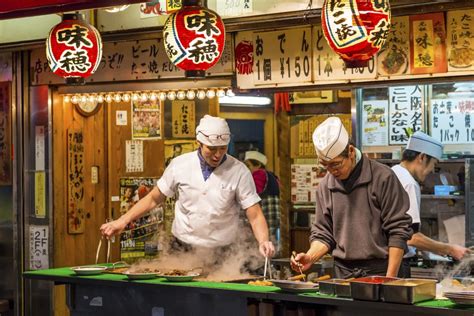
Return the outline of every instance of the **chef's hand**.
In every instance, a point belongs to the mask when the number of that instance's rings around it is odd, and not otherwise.
[[[264,241],[259,244],[259,250],[261,254],[265,257],[267,257],[272,258],[275,253],[275,249],[271,241]]]
[[[292,256],[291,259],[290,263],[293,270],[299,273],[300,273],[300,268],[303,272],[307,270],[312,266],[313,262],[311,258],[308,254],[304,253],[300,253],[295,256]]]
[[[103,224],[100,228],[101,234],[104,236],[108,239],[117,234],[119,234],[123,231],[127,224],[123,219],[119,218],[119,219]]]
[[[461,260],[466,256],[470,254],[470,250],[464,247],[454,244],[449,246],[451,247],[450,248],[448,254],[450,256],[456,260],[460,261]]]

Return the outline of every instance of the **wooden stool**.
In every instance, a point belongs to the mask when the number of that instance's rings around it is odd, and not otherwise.
[[[9,301],[5,299],[0,299],[0,313],[6,312],[10,310]]]

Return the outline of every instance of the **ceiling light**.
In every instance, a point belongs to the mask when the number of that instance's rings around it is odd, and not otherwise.
[[[228,97],[230,96],[219,97],[219,103],[222,104],[242,105],[255,106],[263,106],[271,104],[271,99],[267,97],[251,96],[236,96]]]

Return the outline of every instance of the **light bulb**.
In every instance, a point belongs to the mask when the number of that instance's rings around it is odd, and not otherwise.
[[[194,90],[189,90],[186,95],[187,99],[192,100],[195,98],[196,94]]]
[[[172,101],[176,99],[176,93],[174,91],[170,91],[167,95],[167,98]]]
[[[80,102],[85,103],[87,102],[87,97],[88,96],[84,95],[80,97]]]
[[[112,96],[109,94],[107,94],[105,98],[105,99],[107,103],[111,103],[112,101]]]
[[[233,89],[228,89],[226,92],[226,96],[231,97],[235,96],[235,93],[231,90]]]
[[[123,93],[122,100],[125,102],[130,102],[130,94],[126,93],[124,95]]]
[[[74,95],[71,99],[71,101],[73,104],[77,104],[79,101],[79,97],[78,95]]]
[[[205,99],[206,95],[206,92],[202,90],[199,90],[197,93],[197,98],[201,100]]]
[[[216,94],[218,98],[219,97],[220,99],[220,97],[224,97],[225,95],[225,91],[221,89],[219,89]]]
[[[183,91],[178,91],[177,95],[176,96],[178,100],[183,100],[186,96],[185,92]]]
[[[118,103],[122,101],[122,99],[121,95],[117,93],[118,94],[115,94],[113,98],[114,102]]]
[[[154,102],[158,99],[157,98],[156,92],[155,94],[154,92],[150,94],[150,99],[153,103]]]
[[[65,103],[69,103],[71,101],[71,97],[69,95],[65,95],[63,98],[63,100]]]
[[[97,100],[99,103],[103,103],[104,101],[104,96],[103,95],[99,95],[97,98]]]
[[[96,97],[94,95],[90,95],[88,98],[88,101],[91,103],[95,103],[96,101]]]
[[[136,93],[135,92],[132,96],[132,101],[136,102],[137,101],[139,100],[139,95]]]
[[[216,94],[214,90],[209,90],[206,92],[206,96],[210,99],[214,98]]]
[[[142,93],[140,97],[140,100],[143,102],[147,102],[149,98],[147,93]]]
[[[164,92],[160,92],[158,96],[161,101],[165,101],[167,97],[167,94]]]

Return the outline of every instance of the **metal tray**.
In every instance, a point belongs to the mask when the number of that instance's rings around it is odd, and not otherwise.
[[[344,280],[342,281],[344,282],[336,283],[335,286],[335,292],[336,296],[341,297],[352,298],[351,291],[350,281]]]
[[[383,293],[383,297],[384,301],[389,302],[397,303],[412,304],[423,301],[434,299],[436,296],[436,280],[418,279],[403,279],[382,284]]]
[[[328,279],[330,280],[319,281],[319,291],[321,294],[332,295],[336,295],[336,284],[340,283],[347,282],[346,280],[342,279]]]
[[[75,272],[75,274],[83,276],[93,275],[97,275],[102,273],[108,268],[105,266],[75,266],[77,267],[72,267],[71,270]]]
[[[318,284],[298,281],[283,280],[279,280],[269,279],[268,281],[272,282],[274,285],[284,291],[300,293],[305,292],[317,292],[319,287]]]
[[[393,278],[382,276],[368,276],[370,277],[357,278],[351,281],[350,282],[351,295],[353,299],[360,300],[377,301],[381,300],[383,296],[381,284],[384,283],[398,280],[398,278]]]
[[[127,276],[129,280],[143,280],[156,278],[159,272],[134,272],[126,271],[122,273]]]

